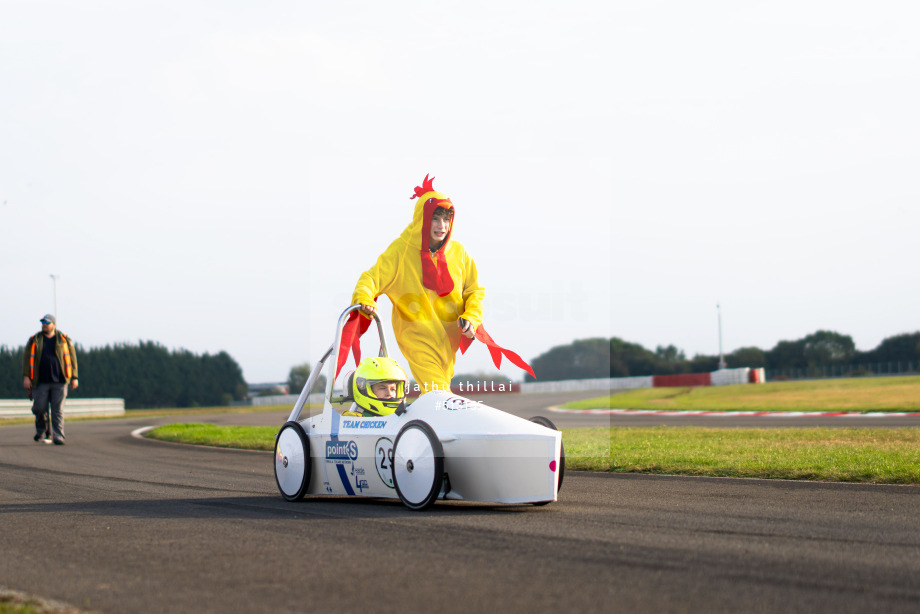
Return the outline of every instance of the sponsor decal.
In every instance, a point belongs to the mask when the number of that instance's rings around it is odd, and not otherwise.
[[[332,440],[326,442],[326,458],[327,462],[338,464],[350,463],[358,458],[358,446],[356,442],[351,440],[345,441],[338,441]]]
[[[354,488],[360,492],[369,488],[368,480],[363,477],[365,474],[365,470],[363,467],[359,467],[352,463],[352,467],[350,473],[354,481]]]
[[[477,409],[483,405],[480,402],[474,401],[460,397],[451,397],[441,402],[441,408],[448,411],[469,410]]]
[[[392,464],[394,455],[393,448],[393,442],[388,438],[380,438],[375,445],[375,465],[378,475],[383,483],[390,488],[395,488],[393,478]]]
[[[345,463],[337,463],[335,466],[336,471],[339,475],[342,485],[348,495],[355,495],[354,491],[351,485],[350,479],[347,474],[345,468]],[[327,462],[333,462],[328,460],[327,460]]]
[[[343,428],[366,429],[378,429],[383,428],[386,424],[386,422],[381,420],[343,420]]]

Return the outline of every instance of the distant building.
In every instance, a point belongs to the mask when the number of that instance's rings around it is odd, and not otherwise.
[[[289,394],[289,387],[287,383],[259,383],[255,384],[249,384],[248,393],[249,398],[261,396],[281,395],[285,395]]]

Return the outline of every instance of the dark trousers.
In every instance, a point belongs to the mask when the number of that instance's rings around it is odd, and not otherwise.
[[[43,435],[47,429],[47,416],[49,405],[51,410],[51,425],[54,438],[64,439],[64,426],[63,410],[67,393],[66,383],[39,383],[33,390],[33,401],[32,412],[35,416],[36,433]]]

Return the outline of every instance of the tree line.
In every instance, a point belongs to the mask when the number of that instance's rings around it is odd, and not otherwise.
[[[175,407],[222,406],[246,398],[248,387],[243,377],[241,368],[227,352],[200,355],[181,349],[171,351],[156,342],[142,341],[135,345],[126,343],[86,349],[76,344],[80,378],[78,390],[67,392],[72,398],[123,398],[128,409]],[[15,348],[0,346],[0,398],[26,398],[26,392],[22,386],[22,359],[23,347]]]
[[[570,344],[555,347],[534,359],[531,364],[539,379],[549,381],[562,380],[710,372],[719,367],[719,356],[698,354],[688,359],[683,351],[672,345],[658,347],[653,351],[639,345],[615,337],[610,339],[598,338],[577,340]],[[841,368],[864,364],[900,362],[920,369],[920,332],[900,334],[886,338],[874,350],[858,351],[851,336],[832,331],[820,330],[793,341],[780,341],[772,349],[766,350],[751,346],[739,348],[723,357],[728,368],[752,367],[773,370],[799,370],[806,373],[816,373],[823,369],[837,367]],[[525,374],[525,381],[533,381],[529,374]]]
[[[248,388],[239,365],[226,352],[198,355],[183,349],[171,351],[156,342],[142,341],[135,345],[126,343],[86,349],[77,343],[79,369],[82,376],[79,389],[68,393],[75,398],[124,398],[126,408],[221,406],[247,398]],[[659,346],[653,350],[616,337],[577,340],[569,344],[555,347],[530,361],[538,378],[543,381],[708,372],[718,369],[719,356],[698,354],[690,358],[673,345]],[[780,341],[770,350],[743,346],[724,356],[727,368],[745,367],[814,372],[824,368],[879,363],[900,362],[920,369],[920,332],[900,334],[886,338],[874,350],[858,351],[850,335],[820,330],[795,341]],[[26,393],[22,386],[21,364],[23,348],[0,347],[0,398],[25,398]],[[288,381],[292,393],[298,394],[310,373],[309,363],[292,368]],[[475,373],[456,377],[451,383],[497,381],[498,374]],[[525,382],[534,379],[525,373]]]

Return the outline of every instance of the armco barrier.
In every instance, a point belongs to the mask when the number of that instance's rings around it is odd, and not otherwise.
[[[707,386],[712,385],[711,373],[697,373],[693,374],[658,375],[653,376],[653,387],[676,387]]]
[[[65,419],[69,417],[104,416],[123,416],[125,413],[124,400],[112,398],[90,398],[84,399],[66,399],[64,411]],[[32,417],[32,402],[26,399],[18,400],[0,400],[0,419],[9,418],[15,418]]]
[[[520,385],[521,393],[535,393],[581,391],[644,388],[652,387],[652,376],[635,376],[637,377],[588,379],[582,380],[572,380],[541,382],[527,382]]]
[[[727,385],[749,383],[764,383],[763,369],[738,368],[736,369],[724,369],[709,373],[668,375],[664,376],[638,376],[618,378],[606,378],[541,382],[527,382],[520,385],[521,393],[533,393],[633,389],[653,387]]]
[[[252,397],[251,404],[255,406],[278,405],[293,407],[300,395],[274,395],[270,396],[266,396]],[[310,394],[308,401],[310,403],[323,403],[323,392],[315,392]]]
[[[733,369],[723,369],[715,371],[711,373],[712,385],[716,386],[727,385],[745,384],[750,383],[750,368],[737,368]]]
[[[494,389],[485,390],[464,386],[463,391],[458,387],[452,387],[452,391],[461,395],[508,392],[535,393],[583,391],[600,391],[677,386],[714,386],[764,382],[763,369],[738,368],[720,370],[710,373],[685,374],[658,376],[639,376],[616,378],[602,378],[575,380],[527,382],[520,384],[504,385],[504,389],[500,389],[498,384],[493,385]],[[297,401],[298,395],[256,397],[251,400],[253,405],[292,405]],[[324,393],[313,393],[308,400],[312,403],[322,403]],[[410,392],[409,397],[418,395]]]

